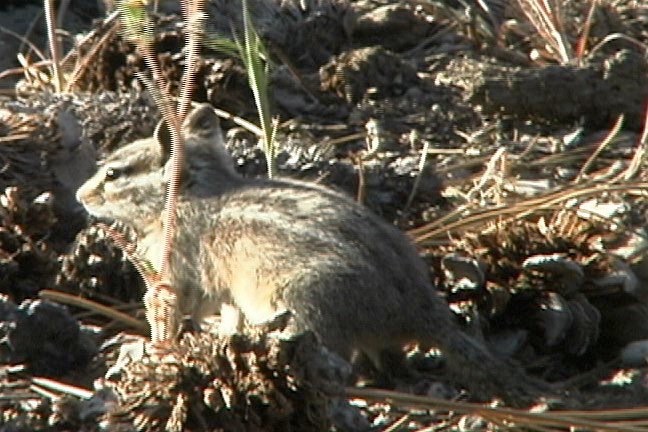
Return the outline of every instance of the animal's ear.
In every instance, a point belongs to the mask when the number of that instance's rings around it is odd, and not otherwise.
[[[208,104],[201,104],[188,115],[183,124],[183,129],[185,136],[192,134],[207,138],[215,135],[220,137],[221,133],[220,122],[212,107]]]
[[[169,159],[171,154],[172,146],[172,139],[171,135],[170,130],[167,124],[164,120],[160,120],[154,132],[154,137],[159,146],[161,155],[161,160],[160,165],[163,166]]]

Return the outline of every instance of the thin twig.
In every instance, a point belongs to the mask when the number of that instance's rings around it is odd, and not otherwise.
[[[190,105],[195,84],[195,80],[197,72],[199,59],[199,51],[204,35],[204,25],[206,18],[204,11],[204,0],[183,0],[181,3],[186,30],[185,34],[187,55],[185,65],[180,91],[181,92],[178,110],[178,118],[181,123],[186,116]]]
[[[621,114],[610,131],[602,141],[593,153],[584,164],[579,173],[576,177],[573,182],[576,184],[580,182],[586,174],[589,169],[595,160],[600,154],[613,140],[619,132],[622,126],[624,118],[624,114]]]
[[[642,50],[644,53],[648,52],[648,45],[635,38],[626,35],[621,33],[613,33],[606,36],[598,43],[594,46],[590,52],[590,57],[594,54],[605,45],[613,41],[620,39],[631,43]]]
[[[546,46],[552,51],[553,57],[562,64],[567,64],[572,57],[571,47],[567,41],[567,37],[564,32],[563,19],[559,1],[541,0],[518,0],[519,6],[529,21],[546,43]]]
[[[477,415],[491,421],[504,422],[514,429],[518,429],[522,426],[530,427],[558,427],[560,431],[564,428],[579,427],[591,430],[617,432],[646,432],[648,429],[624,425],[617,422],[607,423],[593,420],[585,415],[581,416],[573,416],[574,410],[566,414],[559,411],[554,411],[538,413],[517,409],[501,407],[491,407],[480,404],[454,401],[430,397],[419,396],[387,390],[347,387],[346,394],[350,397],[389,403],[406,408],[433,410],[444,410]],[[614,418],[615,410],[609,410],[607,419]],[[627,410],[619,410],[620,415],[627,414]],[[581,410],[580,414],[590,413]]]
[[[497,162],[501,161],[505,157],[506,153],[506,147],[499,147],[490,159],[486,165],[486,168],[479,181],[471,189],[466,195],[467,199],[470,200],[474,197],[477,192],[481,191],[489,180],[495,177],[495,173],[497,168]]]
[[[507,203],[484,210],[478,211],[472,214],[453,212],[453,216],[461,216],[461,220],[447,221],[442,225],[438,225],[434,222],[409,231],[415,242],[420,243],[443,234],[447,233],[479,223],[485,223],[504,216],[509,216],[513,219],[520,219],[528,216],[533,212],[546,210],[572,199],[585,197],[618,191],[629,193],[635,192],[639,194],[646,194],[648,190],[648,182],[635,182],[623,184],[605,184],[581,185],[567,189],[562,189],[540,197],[525,200],[518,202],[513,205]]]
[[[45,389],[51,390],[73,396],[78,398],[87,400],[91,398],[94,394],[94,392],[80,387],[68,384],[48,378],[42,377],[32,377],[31,382]]]
[[[23,36],[22,36],[7,28],[3,26],[0,26],[0,31],[8,34],[14,37],[19,40],[23,43],[29,46],[29,48],[33,50],[42,61],[45,62],[49,62],[46,55],[35,45]],[[46,63],[47,66],[50,63]]]
[[[125,324],[126,325],[140,332],[147,333],[148,327],[146,323],[131,316],[86,298],[81,297],[59,291],[45,289],[39,292],[39,297],[48,300],[63,304],[74,306],[89,310]]]
[[[66,65],[75,55],[81,47],[93,39],[97,33],[103,30],[107,26],[112,24],[119,17],[120,11],[116,10],[109,14],[98,27],[94,28],[88,33],[83,37],[75,43],[75,47],[68,52],[62,60],[61,64]]]
[[[583,30],[581,35],[578,41],[576,49],[576,57],[580,62],[583,59],[593,20],[594,13],[596,9],[597,0],[590,0],[590,5],[586,19],[584,23]]]
[[[356,202],[362,204],[365,202],[366,194],[366,188],[364,172],[363,157],[358,157],[354,158],[358,168],[358,186],[356,196]]]
[[[82,73],[94,58],[99,51],[117,31],[118,25],[115,23],[97,42],[93,44],[89,52],[81,59],[76,64],[66,85],[66,91],[69,91],[75,85],[77,81],[82,75]],[[117,17],[117,14],[113,15]]]
[[[638,145],[630,162],[626,170],[619,174],[612,182],[623,181],[628,181],[637,174],[648,152],[648,104],[645,109],[645,114],[643,130],[641,136],[640,136]]]
[[[420,184],[421,179],[424,173],[428,155],[429,151],[430,144],[429,140],[424,140],[422,152],[419,160],[418,171],[417,175],[415,178],[414,183],[410,192],[407,200],[403,210],[403,214],[407,213],[413,201]]]
[[[410,417],[409,413],[407,413],[403,415],[389,426],[382,431],[384,432],[395,432],[410,419]]]
[[[44,4],[46,24],[47,24],[47,31],[51,56],[54,82],[54,86],[57,93],[61,92],[63,88],[63,80],[62,73],[60,69],[61,59],[59,39],[56,34],[56,21],[53,0],[45,0]]]

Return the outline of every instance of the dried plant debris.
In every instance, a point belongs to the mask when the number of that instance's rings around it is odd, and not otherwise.
[[[337,54],[350,45],[351,35],[355,15],[349,1],[345,0],[254,0],[249,2],[251,15],[256,30],[267,46],[270,52],[280,58],[287,58],[292,65],[312,71],[324,63],[332,56]],[[216,30],[223,29],[220,34],[229,34],[231,22],[241,23],[241,10],[240,5],[226,0],[215,1],[210,15],[224,17],[218,19]],[[234,29],[243,28],[241,24]]]
[[[393,25],[404,27],[397,16],[386,18],[387,22],[374,22],[370,14],[375,8],[370,5],[359,5],[339,0],[288,1],[258,0],[250,2],[250,9],[255,28],[266,44],[271,56],[270,80],[273,105],[282,118],[315,118],[329,122],[333,120],[343,121],[349,116],[351,103],[360,100],[368,90],[373,101],[411,91],[424,98],[428,89],[417,90],[419,80],[414,67],[398,54],[385,49],[385,44],[369,47],[363,45],[374,42],[354,37],[356,49],[349,49],[348,36],[353,31],[356,13],[368,13],[362,22],[389,29]],[[254,102],[241,60],[214,48],[217,38],[232,38],[241,33],[241,7],[239,3],[217,1],[208,3],[207,38],[195,76],[194,100],[210,101],[213,105],[244,117],[255,118]],[[136,75],[146,69],[144,60],[134,47],[123,39],[118,31],[104,29],[94,35],[81,57],[92,56],[74,84],[79,90],[125,90],[134,87],[142,88]],[[171,93],[176,94],[183,68],[184,25],[178,15],[153,16],[156,29],[155,45],[163,74],[168,81]],[[429,27],[428,23],[408,6],[401,5],[396,9],[412,15],[420,27]],[[404,37],[412,39],[411,26]],[[412,100],[405,104],[412,110]]]
[[[620,114],[625,114],[625,127],[632,130],[640,130],[644,122],[644,103],[648,95],[648,62],[642,54],[627,50],[622,50],[601,61],[582,67],[553,65],[540,68],[514,69],[493,65],[480,69],[477,75],[472,75],[465,81],[467,98],[473,103],[482,105],[486,114],[501,113],[538,120],[565,123],[576,121],[583,117],[587,126],[593,128],[608,128]],[[457,81],[457,77],[452,77],[452,71],[444,72],[450,81]],[[465,66],[457,64],[454,69],[465,71]],[[456,59],[455,63],[464,63],[466,59]],[[460,77],[466,72],[459,72]]]
[[[283,316],[263,328],[222,338],[208,333],[186,333],[174,345],[150,346],[141,339],[133,339],[122,346],[119,367],[113,367],[105,380],[97,381],[92,395],[86,391],[82,397],[46,397],[31,390],[28,380],[6,380],[6,376],[0,374],[0,391],[12,395],[10,399],[0,398],[0,431],[21,430],[46,430],[45,426],[58,430],[161,431],[209,430],[250,431],[330,431],[333,425],[339,430],[368,430],[369,425],[365,417],[344,398],[344,387],[350,376],[351,367],[347,362],[324,348],[310,331],[287,338],[278,331],[287,323],[287,316]],[[12,316],[21,317],[21,310],[12,305]],[[51,309],[51,305],[32,305],[27,308]],[[74,328],[68,328],[65,335],[75,335]],[[5,345],[0,345],[0,355],[4,354]],[[0,312],[7,306],[0,301]],[[55,322],[62,319],[54,311],[55,316]],[[89,353],[72,344],[78,351]],[[0,321],[0,332],[4,329]]]
[[[0,160],[4,164],[0,176],[0,187],[18,186],[26,200],[32,199],[44,192],[50,192],[53,196],[53,209],[56,216],[61,222],[52,227],[53,241],[69,242],[85,224],[86,216],[74,196],[76,189],[94,172],[98,155],[111,151],[119,145],[150,134],[154,128],[156,112],[142,94],[130,93],[118,94],[105,93],[97,96],[64,94],[38,93],[24,99],[0,100],[0,135],[3,139],[0,148]]]
[[[81,331],[79,324],[69,313],[65,307],[44,301],[36,300],[25,300],[17,310],[2,319],[2,326],[8,329],[4,342],[8,348],[8,362],[12,364],[24,364],[31,374],[58,377],[62,376],[73,370],[83,368],[98,350],[95,343],[88,335]]]
[[[97,424],[96,417],[96,409],[91,405],[93,401],[86,401],[67,395],[45,397],[32,389],[36,387],[28,380],[12,382],[7,386],[10,397],[0,399],[0,432],[5,432],[82,431],[88,432],[101,430]],[[3,382],[0,378],[0,391],[3,387]]]
[[[0,136],[4,138],[0,146],[0,159],[4,168],[0,172],[0,187],[3,191],[6,187],[19,185],[30,188],[26,191],[33,197],[43,192],[51,189],[53,179],[52,173],[44,172],[43,167],[47,165],[46,156],[51,144],[55,140],[56,130],[53,126],[51,121],[47,121],[42,115],[36,115],[30,112],[23,112],[19,109],[13,109],[12,103],[0,100]]]
[[[126,93],[131,89],[141,87],[136,74],[146,70],[143,57],[138,53],[134,46],[124,38],[118,30],[120,24],[113,22],[110,26],[106,26],[102,23],[97,25],[86,44],[80,48],[78,56],[84,64],[72,83],[72,89],[77,91],[90,92],[113,91]],[[154,15],[153,18],[157,31],[154,45],[164,47],[164,52],[179,53],[184,45],[184,35],[177,27],[181,21],[179,15],[163,16]],[[181,64],[172,65],[169,61],[168,54],[160,60],[163,66],[163,73],[167,79],[175,77],[175,82],[182,75]]]
[[[55,287],[59,290],[101,300],[108,298],[123,302],[141,301],[144,291],[143,283],[138,273],[125,256],[122,250],[118,248],[103,229],[99,227],[93,226],[80,232],[74,242],[71,250],[60,257],[61,265],[60,270],[56,276]]]
[[[348,364],[322,347],[312,333],[304,333],[287,340],[265,331],[247,335],[241,334],[217,339],[208,333],[184,334],[177,346],[163,347],[157,352],[144,354],[143,358],[127,365],[105,384],[118,395],[119,405],[107,413],[104,420],[110,429],[133,427],[139,431],[225,430],[240,431],[326,431],[330,428],[333,403],[335,399],[343,396],[343,389],[351,368]]]
[[[71,152],[79,150],[78,146],[83,146],[87,141],[102,155],[113,150],[121,145],[146,136],[150,136],[158,120],[158,114],[153,101],[149,100],[145,93],[129,90],[119,93],[104,91],[97,94],[77,93],[69,93],[55,94],[47,92],[39,92],[28,97],[14,100],[0,100],[0,107],[12,122],[20,124],[21,130],[16,126],[10,131],[2,132],[2,135],[25,134],[33,138],[42,149],[54,154],[64,150]]]
[[[432,36],[442,27],[424,14],[422,8],[402,2],[394,2],[392,3],[370,8],[358,12],[358,17],[353,27],[353,39],[356,44],[373,45],[379,44],[392,51],[403,51],[419,45],[426,38]],[[359,10],[363,6],[355,4]]]
[[[444,276],[442,284],[448,292],[450,302],[465,315],[472,316],[475,308],[481,309],[490,320],[489,332],[502,351],[523,353],[525,348],[532,347],[536,356],[549,353],[559,354],[566,360],[545,370],[546,377],[554,380],[566,378],[588,365],[580,361],[572,362],[587,355],[591,362],[598,356],[608,359],[619,353],[619,349],[634,341],[648,339],[648,329],[643,323],[646,313],[643,290],[639,289],[643,276],[613,254],[623,244],[632,246],[634,234],[630,232],[611,232],[605,224],[568,218],[563,228],[572,230],[569,234],[556,225],[548,226],[544,223],[527,220],[505,224],[478,234],[468,234],[455,242],[456,251],[442,259]],[[635,260],[639,269],[644,265]]]
[[[0,401],[0,432],[13,432],[18,431],[30,432],[54,430],[82,430],[76,428],[79,424],[65,422],[65,423],[58,422],[54,420],[53,410],[56,408],[49,400],[29,392],[29,384],[25,383],[22,387],[13,386],[15,393],[15,398]]]
[[[572,43],[589,31],[583,57],[560,65],[530,21],[508,1],[408,2],[325,0],[249,0],[252,20],[269,52],[273,110],[280,117],[278,164],[282,176],[312,180],[343,190],[389,220],[416,227],[428,213],[433,219],[461,206],[509,206],[506,215],[447,232],[423,240],[438,281],[452,307],[493,350],[524,365],[533,375],[568,385],[565,406],[603,407],[646,404],[645,370],[621,370],[603,384],[594,367],[621,355],[625,365],[645,367],[648,339],[646,199],[638,192],[604,193],[566,209],[512,214],[525,198],[557,197],[566,182],[618,179],[637,151],[647,95],[645,45],[648,41],[648,15],[642,1],[622,0],[612,3],[563,2],[563,31]],[[147,69],[139,52],[121,36],[115,19],[92,24],[87,35],[63,39],[79,47],[64,65],[71,91],[86,90],[95,94],[52,94],[48,70],[33,64],[35,57],[27,55],[28,69],[16,90],[18,100],[0,99],[0,349],[0,431],[33,430],[265,430],[367,430],[369,424],[340,397],[348,370],[324,352],[309,334],[288,341],[258,332],[217,339],[207,333],[183,335],[177,346],[144,354],[130,364],[111,364],[117,339],[108,341],[87,367],[78,369],[96,349],[64,308],[32,300],[42,288],[51,287],[112,304],[141,298],[141,281],[121,253],[96,226],[79,232],[86,222],[74,199],[75,184],[94,168],[95,161],[124,143],[152,134],[158,116],[136,75]],[[204,45],[197,71],[194,98],[256,122],[256,111],[244,68],[239,59]],[[454,415],[401,409],[384,401],[361,408],[375,428],[414,430],[426,428],[504,429],[474,416],[460,420]],[[184,67],[185,26],[180,20],[179,2],[161,1],[156,21],[155,49],[174,94]],[[87,370],[92,367],[113,372],[88,401],[41,391],[29,373],[57,374],[77,370],[86,389],[98,374]],[[413,378],[392,383],[410,393],[433,394],[452,400],[457,394],[437,382],[439,354],[411,352]],[[245,176],[264,176],[267,168],[256,137],[224,119],[233,158]],[[240,2],[215,0],[208,2],[208,37],[242,35]],[[39,2],[29,1],[13,31],[42,46],[42,32],[25,33]],[[582,166],[610,133],[608,128],[623,113],[624,125],[581,177]],[[507,150],[482,190],[477,187],[489,158],[499,147]],[[24,2],[1,4],[4,24]],[[106,335],[112,330],[102,317],[85,317]],[[637,155],[635,179],[646,181],[645,163]],[[5,83],[20,75],[9,72],[0,79]],[[295,360],[306,352],[316,360]],[[428,166],[419,171],[424,150]],[[592,6],[591,27],[585,21]],[[62,26],[73,35],[77,27]]]
[[[498,36],[503,44],[525,54],[527,58],[541,64],[565,60],[556,55],[555,48],[547,48],[549,39],[553,44],[556,37],[565,37],[571,41],[579,39],[579,44],[585,42],[583,46],[585,57],[602,54],[606,55],[622,49],[636,49],[648,41],[648,32],[645,27],[648,22],[648,12],[642,3],[634,0],[622,0],[613,3],[605,2],[594,4],[582,1],[549,3],[549,15],[557,25],[556,33],[550,34],[546,25],[541,22],[531,3],[521,0],[505,2],[507,23],[500,27]],[[570,61],[581,61],[576,43],[571,46],[564,49]],[[583,29],[587,29],[586,35]]]
[[[348,44],[354,15],[347,0],[318,0],[300,1],[250,0],[249,10],[254,27],[273,57],[279,59],[278,63],[287,63],[291,67],[313,72],[333,55],[340,53]],[[114,26],[99,29],[81,50],[80,58],[86,60],[85,66],[75,82],[75,87],[80,90],[108,90],[127,89],[137,84],[136,72],[145,70],[143,59],[131,44],[124,40]],[[232,80],[231,71],[240,76],[242,69],[233,70],[231,61],[223,63],[217,58],[226,58],[223,53],[209,48],[214,39],[242,37],[243,28],[241,3],[226,1],[210,1],[205,11],[210,17],[206,24],[207,42],[204,47],[203,60],[196,74],[196,98],[204,101],[206,97],[205,89],[212,87],[203,83],[209,72],[219,73],[226,81],[221,90],[233,93],[229,96],[214,92],[221,101],[218,105],[226,109],[235,106],[221,103],[227,99],[242,108],[249,106],[239,103],[234,96],[240,91],[248,103],[253,104],[246,80]],[[177,54],[181,53],[185,38],[185,26],[180,17],[177,4],[162,2],[160,11],[163,15],[152,16],[156,30],[154,45],[162,52],[160,57],[163,73],[171,85],[171,91],[176,92],[182,71],[183,57]],[[208,78],[213,83],[220,81]]]
[[[7,333],[12,330],[20,314],[18,307],[7,295],[0,294],[0,340],[2,341],[0,344],[0,364],[4,365],[10,363],[11,354],[9,346],[6,342]]]
[[[9,295],[12,300],[18,303],[27,298],[32,298],[53,279],[58,266],[56,254],[45,240],[46,237],[56,220],[53,215],[51,194],[46,193],[39,196],[30,202],[23,199],[21,191],[14,187],[8,187],[0,197],[0,294]]]
[[[554,292],[539,292],[537,293],[524,293],[512,297],[508,305],[509,310],[505,319],[507,323],[506,327],[516,327],[527,332],[528,342],[540,353],[558,352],[570,356],[582,356],[593,349],[599,341],[601,321],[601,314],[598,309],[593,306],[585,296],[581,295],[568,299]],[[559,378],[565,378],[574,371],[565,369],[555,371],[566,375]],[[550,377],[555,380],[556,376]]]
[[[49,87],[54,88],[46,70],[33,65],[46,57],[41,53],[46,52],[47,42],[47,31],[42,2],[31,0],[3,0],[0,4],[0,25],[3,43],[0,47],[0,86],[2,90],[6,90],[13,86],[17,79],[26,74],[34,78],[39,77],[42,81],[49,82]],[[86,31],[90,22],[98,16],[98,0],[79,0],[69,4],[60,10],[61,14],[57,14],[57,29],[71,35]],[[59,38],[65,52],[71,48],[77,39],[68,36]],[[29,71],[23,74],[20,70],[13,69],[27,65]],[[35,51],[34,46],[41,51]]]
[[[333,59],[320,68],[321,89],[325,91],[331,91],[349,103],[354,104],[364,97],[369,89],[374,93],[374,98],[382,98],[392,95],[398,95],[404,93],[406,89],[419,83],[419,79],[414,68],[405,62],[397,55],[377,46],[348,51]]]

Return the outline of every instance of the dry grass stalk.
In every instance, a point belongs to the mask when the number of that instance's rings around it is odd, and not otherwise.
[[[135,44],[140,51],[151,74],[152,80],[140,77],[156,102],[170,133],[172,145],[163,223],[164,237],[160,262],[156,263],[158,271],[156,276],[146,282],[147,290],[144,298],[148,319],[151,326],[151,341],[156,342],[170,339],[175,336],[179,321],[176,299],[175,289],[167,283],[170,259],[176,227],[176,212],[184,154],[184,144],[180,126],[189,109],[199,57],[199,50],[203,36],[204,12],[204,0],[185,0],[181,2],[184,21],[187,25],[187,44],[188,52],[185,70],[183,75],[178,108],[174,104],[174,100],[168,93],[168,84],[162,73],[155,49],[155,37],[152,18],[144,2],[123,0],[120,4],[120,11],[125,37]]]
[[[482,210],[476,210],[471,214],[466,214],[466,207],[451,213],[442,218],[416,229],[409,231],[415,242],[421,244],[427,244],[433,242],[437,244],[447,243],[448,234],[457,234],[469,229],[480,230],[479,225],[484,229],[494,223],[504,224],[510,221],[522,219],[551,210],[561,210],[567,201],[574,199],[583,199],[607,193],[616,192],[634,193],[640,195],[646,195],[648,190],[648,182],[631,182],[620,184],[604,184],[572,185],[566,188],[538,197],[526,199],[513,203],[507,203]],[[480,209],[477,205],[467,209]]]
[[[627,168],[613,180],[615,182],[628,181],[636,176],[639,172],[642,163],[645,159],[648,151],[648,105],[645,110],[645,117],[643,129],[639,139],[639,142],[632,158]]]
[[[56,35],[56,19],[54,9],[54,0],[45,0],[44,3],[45,16],[47,25],[47,30],[51,57],[55,91],[58,93],[62,91],[63,87],[63,79],[62,72],[60,67],[61,63],[61,50],[59,41]]]
[[[60,394],[70,395],[81,399],[88,400],[93,396],[94,392],[87,390],[83,388],[51,379],[42,377],[32,377],[31,380],[32,383],[31,388],[41,394],[45,393],[45,390],[50,390],[46,393],[56,392],[57,394],[50,398],[53,401],[57,399]],[[42,388],[43,390],[39,392],[38,387]]]
[[[182,122],[187,113],[190,103],[199,56],[200,41],[203,34],[202,27],[204,23],[204,0],[185,0],[181,2],[184,21],[187,25],[187,42],[188,54],[185,70],[183,74],[180,99],[177,111],[170,109],[171,99],[168,95],[163,95],[160,100],[156,102],[170,111],[164,115],[172,135],[171,169],[167,189],[167,201],[165,206],[164,223],[164,240],[162,258],[160,265],[160,273],[163,280],[167,275],[176,226],[176,212],[184,154],[184,141],[180,131]],[[159,67],[159,63],[155,61],[156,70],[153,76],[158,78],[162,76]],[[156,85],[156,87],[160,93],[168,87]]]
[[[585,176],[588,170],[589,170],[593,163],[600,154],[614,139],[620,131],[623,124],[624,116],[622,113],[617,119],[613,127],[607,135],[601,142],[594,152],[587,160],[576,177],[573,183],[580,183]]]
[[[443,399],[413,395],[394,391],[352,387],[346,389],[347,395],[352,398],[358,398],[370,401],[385,402],[401,407],[410,409],[441,410],[459,414],[470,414],[479,416],[490,422],[496,424],[503,430],[519,430],[523,427],[531,430],[550,431],[555,432],[580,428],[588,430],[618,432],[648,432],[648,427],[645,423],[647,412],[646,408],[611,410],[587,411],[533,412],[517,409],[456,401],[450,401]]]
[[[517,0],[518,5],[524,14],[545,42],[545,47],[550,55],[562,64],[568,64],[573,57],[573,53],[567,36],[564,30],[561,0]]]
[[[581,59],[585,54],[586,49],[594,14],[597,4],[597,0],[590,0],[590,6],[588,12],[581,35],[578,41],[576,48],[576,58]]]
[[[77,63],[74,68],[66,84],[65,92],[69,92],[83,74],[90,63],[99,51],[113,36],[118,29],[118,25],[115,21],[120,14],[116,10],[103,20],[102,29],[108,27],[108,29],[102,37],[92,46],[90,50],[83,58],[77,59]],[[76,50],[71,50],[63,60],[63,64],[70,59]],[[84,41],[80,42],[79,45],[81,45],[86,41],[96,34],[96,30],[85,37]]]
[[[40,298],[63,304],[79,307],[97,313],[124,324],[138,331],[144,333],[148,331],[148,326],[142,321],[132,317],[129,315],[86,298],[81,297],[54,290],[42,290],[38,293]]]

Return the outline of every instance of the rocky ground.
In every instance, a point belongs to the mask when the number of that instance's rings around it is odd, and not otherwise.
[[[274,336],[285,322],[226,339],[187,331],[175,352],[142,353],[136,335],[147,334],[140,302],[143,290],[138,274],[102,228],[92,224],[74,199],[74,191],[95,170],[97,160],[120,145],[151,134],[158,119],[157,108],[136,75],[146,69],[141,55],[121,34],[110,2],[75,1],[59,11],[65,88],[57,93],[49,67],[41,1],[5,1],[0,7],[0,405],[0,431],[47,430],[329,430],[334,423],[338,430],[503,430],[527,425],[530,430],[564,430],[565,424],[583,424],[583,430],[648,430],[641,411],[615,411],[647,404],[645,360],[648,336],[647,194],[648,8],[640,1],[542,3],[529,0],[473,1],[250,1],[254,26],[270,52],[272,106],[279,119],[277,164],[281,175],[317,181],[345,191],[412,236],[458,319],[494,351],[523,365],[530,374],[553,384],[554,390],[533,408],[548,415],[528,420],[466,403],[472,397],[444,375],[442,355],[409,347],[408,366],[416,375],[386,380],[328,357],[311,334],[283,342]],[[247,176],[264,176],[267,167],[255,133],[244,121],[257,122],[255,105],[241,61],[207,44],[202,48],[194,99],[218,107],[237,168]],[[171,91],[176,93],[183,66],[184,26],[174,2],[161,2],[154,45]],[[212,0],[207,7],[207,42],[229,36],[242,25],[238,2]],[[143,360],[129,363],[124,353]],[[345,389],[354,375],[358,384]]]

